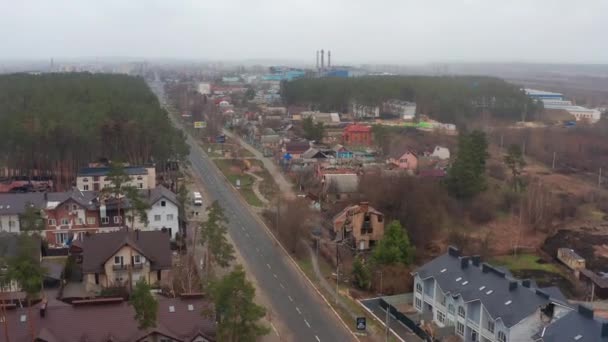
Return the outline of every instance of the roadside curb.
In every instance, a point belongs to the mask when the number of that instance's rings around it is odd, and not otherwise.
[[[309,285],[319,295],[334,314],[340,321],[346,330],[357,340],[360,338],[353,332],[327,299],[314,284],[301,268],[272,232],[266,224],[245,200],[229,181],[225,175],[221,171],[214,162],[210,162],[216,170],[227,183],[232,192],[236,194],[239,200],[244,204],[255,219],[264,229],[269,236],[274,240],[275,244],[279,246],[285,255],[286,255],[297,270],[301,277],[305,278]],[[200,146],[196,145],[210,161],[211,160],[204,150]]]

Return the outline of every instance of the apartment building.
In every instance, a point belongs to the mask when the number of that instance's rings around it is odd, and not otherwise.
[[[76,185],[79,190],[86,191],[99,191],[110,184],[109,180],[106,178],[112,168],[105,166],[94,166],[81,169],[77,174]],[[156,171],[154,166],[124,166],[124,171],[131,179],[129,185],[139,189],[152,189],[156,187]]]
[[[453,327],[455,333],[466,342],[487,342],[562,341],[541,336],[549,327],[563,329],[558,323],[563,318],[577,311],[567,303],[566,299],[557,288],[538,289],[532,280],[518,280],[513,278],[506,272],[481,261],[479,256],[468,257],[460,255],[460,251],[451,246],[447,253],[422,266],[414,272],[414,288],[413,305],[421,316],[433,321],[440,327]],[[582,327],[570,326],[572,336],[564,341],[580,341],[574,337],[586,335]],[[604,341],[600,339],[590,339],[587,341]]]

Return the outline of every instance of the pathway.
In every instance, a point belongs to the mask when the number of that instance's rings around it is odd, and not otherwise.
[[[257,159],[261,160],[264,166],[275,180],[281,192],[285,197],[290,199],[295,197],[292,184],[288,181],[280,170],[278,166],[270,159],[266,157],[259,151],[239,137],[233,133],[225,129],[223,129],[224,134],[237,141],[246,149],[252,153]]]
[[[252,172],[246,171],[245,173],[253,177],[254,178],[254,182],[252,186],[252,190],[257,197],[266,205],[267,205],[271,202],[261,193],[260,188],[260,182],[264,181],[265,180],[261,177]]]

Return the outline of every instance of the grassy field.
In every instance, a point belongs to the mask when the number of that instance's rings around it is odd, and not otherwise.
[[[236,181],[240,179],[240,187],[239,191],[248,204],[257,207],[263,207],[263,203],[255,194],[252,189],[252,187],[254,180],[252,176],[242,173],[238,171],[241,166],[241,161],[237,160],[223,159],[214,159],[213,161],[227,178],[232,186],[236,186]]]
[[[560,273],[559,269],[554,265],[550,263],[539,262],[540,258],[534,254],[518,254],[517,256],[509,255],[502,256],[496,257],[490,260],[490,264],[499,266],[503,266],[507,268],[511,271],[532,270],[537,270],[547,272],[556,273]]]

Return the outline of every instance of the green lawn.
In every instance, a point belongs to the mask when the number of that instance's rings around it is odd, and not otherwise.
[[[539,256],[532,254],[518,254],[517,256],[509,255],[502,256],[496,257],[490,260],[490,264],[499,266],[503,266],[507,268],[511,271],[530,270],[538,270],[548,272],[556,273],[560,273],[559,269],[554,265],[550,263],[538,263]]]
[[[241,188],[239,191],[243,197],[244,197],[248,204],[249,204],[256,207],[263,207],[264,203],[256,196],[252,189],[248,188]]]

